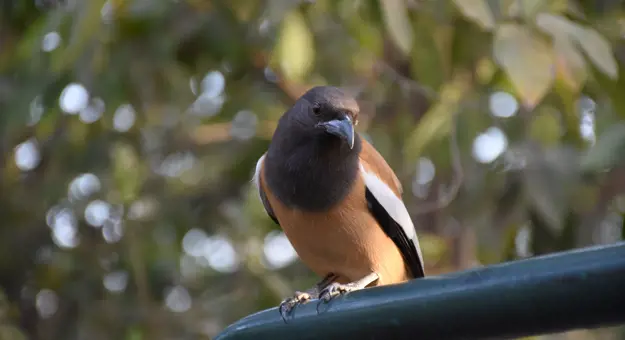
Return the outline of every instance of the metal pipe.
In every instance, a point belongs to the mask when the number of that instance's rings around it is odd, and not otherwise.
[[[625,242],[612,245],[587,248],[477,268],[465,271],[418,279],[398,285],[374,287],[350,293],[320,306],[317,313],[318,299],[296,307],[285,324],[275,307],[244,318],[226,328],[216,339],[220,340],[269,339],[420,339],[502,339],[560,332],[568,330],[625,324]]]

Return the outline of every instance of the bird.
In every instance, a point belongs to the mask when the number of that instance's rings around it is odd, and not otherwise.
[[[298,305],[317,298],[324,303],[343,294],[369,287],[387,285],[425,277],[424,262],[416,230],[402,198],[403,188],[398,178],[381,154],[355,130],[360,110],[356,99],[341,88],[333,86],[314,86],[303,94],[279,119],[267,150],[257,161],[253,177],[254,184],[267,215],[281,228],[302,262],[321,278],[312,288],[295,293],[281,302],[279,310],[283,318]]]

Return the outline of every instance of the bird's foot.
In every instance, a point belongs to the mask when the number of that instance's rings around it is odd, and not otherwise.
[[[286,299],[281,302],[278,309],[282,318],[285,323],[287,323],[286,316],[297,306],[319,297],[320,290],[325,289],[325,287],[338,277],[333,273],[329,273],[320,281],[312,288],[304,292],[298,291],[295,292],[294,296]]]
[[[328,302],[333,298],[346,293],[357,290],[362,288],[356,287],[353,283],[343,284],[334,282],[327,286],[324,290],[320,292],[319,299]]]
[[[299,304],[307,302],[313,298],[308,292],[304,292],[296,291],[294,296],[288,298],[282,301],[279,306],[279,310],[282,317],[286,323],[286,316]]]
[[[330,284],[320,291],[319,296],[320,302],[328,302],[332,299],[336,297],[353,291],[360,290],[366,288],[370,284],[374,282],[379,279],[379,275],[376,273],[372,273],[357,281],[351,282],[346,284],[342,284],[335,282]]]

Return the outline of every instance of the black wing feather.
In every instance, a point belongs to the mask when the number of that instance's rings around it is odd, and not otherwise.
[[[271,219],[278,225],[281,225],[276,217],[267,197],[266,194],[262,188],[262,184],[261,186],[259,182],[259,186],[258,188],[260,197],[266,212]],[[259,178],[259,181],[263,180]]]
[[[378,223],[384,231],[393,241],[399,249],[414,279],[415,278],[420,278],[425,276],[424,269],[415,245],[412,240],[408,238],[402,227],[393,219],[378,201],[368,188],[366,188],[365,193],[366,200],[370,211]]]

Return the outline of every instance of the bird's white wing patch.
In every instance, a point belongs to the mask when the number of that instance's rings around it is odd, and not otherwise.
[[[255,168],[255,172],[253,178],[253,182],[256,187],[257,190],[260,198],[260,174],[262,167],[263,162],[265,158],[266,154],[263,154],[258,160]]]
[[[423,259],[418,238],[410,216],[403,202],[378,176],[371,172],[368,172],[360,163],[360,168],[365,184],[368,189],[393,220],[399,224],[408,238],[414,243],[420,259],[423,264]]]

